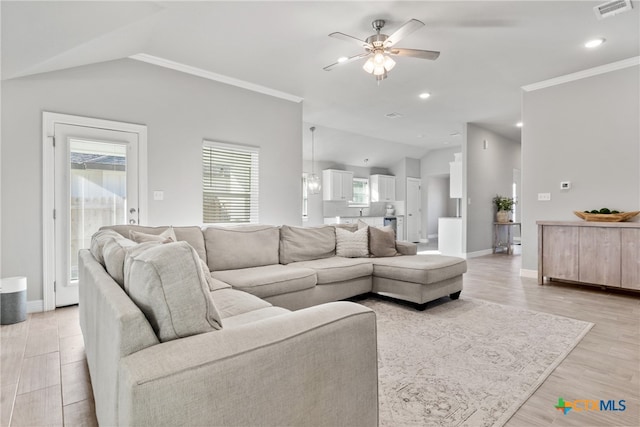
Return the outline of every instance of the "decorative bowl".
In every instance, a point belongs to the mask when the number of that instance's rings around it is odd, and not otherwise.
[[[573,211],[575,215],[586,221],[595,222],[624,222],[629,220],[635,216],[640,213],[640,211],[626,212],[619,213],[615,214],[596,214],[577,211]]]

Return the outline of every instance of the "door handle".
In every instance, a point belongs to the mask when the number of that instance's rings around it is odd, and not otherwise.
[[[136,222],[134,219],[130,219],[129,223],[133,225],[137,223]]]
[[[130,208],[129,212],[132,214],[136,213],[136,209],[134,208]]]

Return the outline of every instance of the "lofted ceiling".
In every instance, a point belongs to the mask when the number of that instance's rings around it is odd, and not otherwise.
[[[640,6],[636,0],[632,11],[599,21],[592,9],[605,1],[290,1],[64,2],[2,2],[2,79],[7,79],[143,54],[165,59],[303,98],[305,157],[309,158],[310,125],[316,126],[316,159],[358,164],[366,157],[372,166],[388,166],[402,157],[420,157],[430,150],[460,144],[460,138],[451,134],[462,132],[465,123],[472,122],[519,142],[520,130],[514,126],[520,119],[521,86],[640,55]],[[376,18],[388,21],[383,33],[389,34],[412,17],[427,24],[403,39],[395,46],[440,51],[442,55],[435,62],[399,56],[396,66],[380,85],[361,69],[364,61],[349,63],[327,72],[322,69],[340,57],[362,53],[358,46],[327,36],[336,30],[363,39],[374,33],[370,23]],[[597,49],[585,49],[585,41],[602,36],[607,42]],[[432,95],[426,101],[417,97],[423,91]],[[401,116],[391,120],[385,115],[396,112]]]

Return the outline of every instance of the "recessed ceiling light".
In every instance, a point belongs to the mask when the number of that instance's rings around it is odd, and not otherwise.
[[[604,38],[600,38],[598,39],[594,39],[587,42],[586,42],[584,46],[588,48],[594,48],[599,46],[605,42],[605,40]]]
[[[520,128],[523,126],[523,122],[520,122],[516,123],[516,126]]]
[[[419,94],[419,98],[424,99],[426,99],[430,97],[431,96],[430,93],[426,92]]]
[[[341,57],[339,58],[338,58],[337,62],[340,63],[342,63],[348,60],[348,57]]]

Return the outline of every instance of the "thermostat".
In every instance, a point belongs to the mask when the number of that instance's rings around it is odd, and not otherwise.
[[[560,188],[563,190],[569,190],[571,187],[571,182],[569,181],[564,181],[560,183]]]

